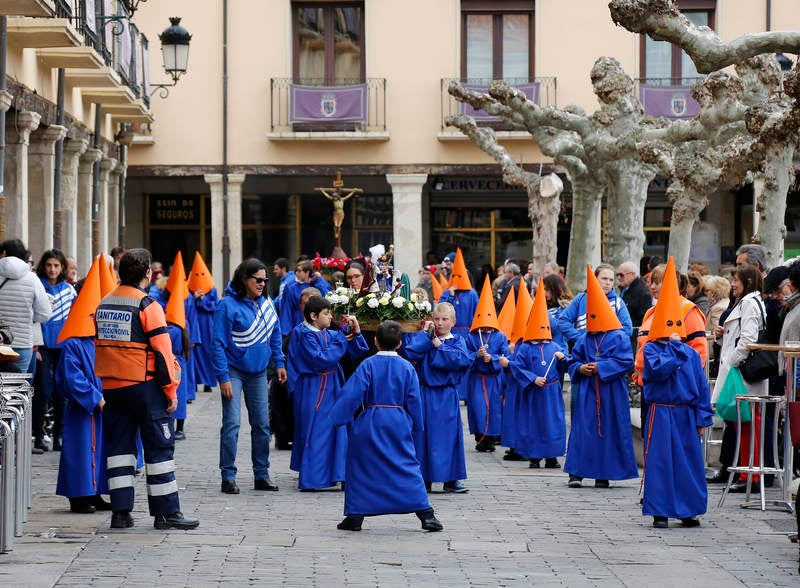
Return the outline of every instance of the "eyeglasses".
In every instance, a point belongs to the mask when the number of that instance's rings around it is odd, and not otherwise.
[[[267,278],[256,277],[254,276],[249,276],[249,278],[253,279],[256,283],[257,284],[263,284],[267,282]]]
[[[350,281],[355,279],[360,278],[364,275],[360,274],[348,274],[346,277],[347,280]]]
[[[623,278],[627,275],[628,275],[635,272],[620,272],[616,273],[616,277],[619,279]]]

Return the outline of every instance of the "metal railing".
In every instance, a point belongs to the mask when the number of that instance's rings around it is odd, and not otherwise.
[[[386,130],[386,78],[348,79],[335,79],[333,85],[320,78],[270,78],[270,132],[329,132],[333,131],[348,132],[382,132]],[[358,85],[365,83],[367,92],[366,103],[367,107],[363,119],[354,121],[341,121],[321,119],[317,121],[292,122],[291,86],[337,87]]]
[[[472,114],[471,108],[455,99],[448,91],[449,86],[452,81],[458,81],[465,85],[477,90],[487,89],[493,80],[486,78],[441,78],[441,123],[442,129],[448,128],[444,121],[446,117],[462,113]],[[523,88],[532,100],[540,106],[556,106],[556,77],[535,77],[533,78],[514,78],[504,80],[511,86]],[[510,125],[504,122],[498,117],[483,116],[477,121],[480,126],[490,126],[498,130],[511,129]]]

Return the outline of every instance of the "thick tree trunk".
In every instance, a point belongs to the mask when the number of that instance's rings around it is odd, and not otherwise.
[[[645,207],[649,184],[656,177],[655,168],[636,160],[626,159],[607,166],[608,187],[606,191],[607,201],[607,209],[605,233],[605,247],[604,260],[616,267],[623,262],[630,261],[637,265],[643,255],[645,239],[643,228]]]
[[[773,268],[782,263],[784,256],[784,239],[786,235],[785,219],[786,203],[788,191],[793,179],[793,168],[792,163],[795,150],[793,146],[776,145],[768,147],[765,161],[764,182],[764,189],[757,199],[756,208],[759,215],[759,226],[757,235],[754,240],[762,245],[766,249],[768,267]]]
[[[529,210],[529,217],[532,223],[533,232],[532,249],[532,255],[534,279],[537,280],[542,275],[545,263],[556,260],[557,248],[557,226],[561,203],[560,195],[563,188],[559,181],[555,192],[544,196],[538,185],[528,187]]]
[[[668,255],[674,257],[676,267],[681,273],[686,273],[688,269],[691,245],[692,231],[695,223],[699,218],[699,214],[708,205],[708,200],[705,194],[687,190],[674,199],[669,238]]]
[[[571,178],[573,191],[572,198],[572,220],[566,278],[567,283],[574,292],[583,291],[586,287],[586,263],[595,266],[601,261],[600,239],[601,203],[603,191],[603,185],[590,179],[579,176]]]

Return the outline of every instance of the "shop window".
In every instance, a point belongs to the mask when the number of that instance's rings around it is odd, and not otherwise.
[[[272,264],[278,257],[287,257],[292,263],[298,255],[296,241],[296,197],[288,197],[284,195],[266,195],[242,194],[242,252],[244,258],[255,257],[263,261],[271,272]]]
[[[181,251],[184,262],[187,268],[191,266],[195,251],[200,251],[205,260],[210,260],[211,229],[210,224],[211,214],[210,197],[206,195],[168,195],[149,194],[146,199],[147,212],[145,231],[147,238],[146,245],[151,252],[154,260],[161,261],[167,269],[170,266],[177,251]]]

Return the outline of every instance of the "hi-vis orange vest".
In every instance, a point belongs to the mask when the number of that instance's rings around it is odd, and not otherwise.
[[[171,344],[163,311],[159,305],[142,291],[130,286],[119,286],[102,300],[95,313],[97,332],[95,342],[96,351],[95,374],[102,379],[104,389],[116,389],[156,379],[168,398],[175,398],[179,379],[175,374],[177,364],[172,353]]]

